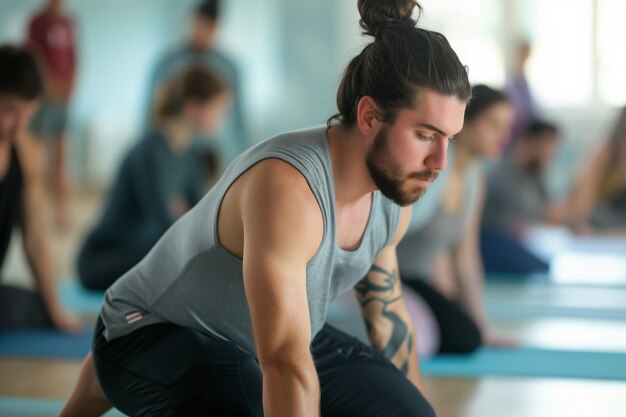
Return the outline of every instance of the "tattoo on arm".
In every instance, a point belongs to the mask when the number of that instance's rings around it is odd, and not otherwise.
[[[409,358],[413,350],[413,340],[411,332],[408,325],[404,320],[391,310],[394,304],[401,300],[401,296],[394,296],[396,288],[401,285],[399,276],[394,269],[389,271],[375,264],[371,267],[370,272],[378,273],[383,275],[383,283],[377,283],[373,282],[369,274],[355,286],[355,287],[361,307],[365,310],[366,306],[371,303],[378,303],[382,304],[381,316],[392,325],[391,335],[385,346],[379,347],[386,358],[391,359],[406,342],[408,354],[399,368],[406,376],[408,370]],[[365,316],[365,320],[368,332],[372,331],[372,319]]]

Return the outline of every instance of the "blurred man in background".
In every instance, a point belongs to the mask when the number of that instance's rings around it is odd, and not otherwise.
[[[217,133],[217,141],[196,141],[205,146],[214,142],[218,146],[222,159],[226,159],[222,164],[232,159],[248,147],[248,142],[243,113],[238,71],[233,61],[226,55],[215,48],[215,44],[221,9],[221,4],[219,0],[203,0],[198,5],[190,24],[188,38],[185,43],[171,50],[159,59],[150,78],[148,103],[153,103],[155,94],[165,83],[184,68],[193,64],[200,64],[217,73],[231,88],[233,96],[233,106],[221,132]],[[151,112],[148,117],[150,126],[154,124]]]
[[[61,11],[62,0],[47,0],[43,7],[31,20],[28,28],[27,43],[37,58],[42,72],[44,83],[44,97],[38,112],[33,119],[32,124],[33,131],[43,139],[51,141],[52,155],[53,187],[54,191],[57,227],[64,230],[68,225],[68,191],[69,183],[66,164],[67,142],[65,135],[67,126],[69,102],[74,89],[77,71],[76,48],[74,25],[72,19]]]
[[[28,130],[32,115],[36,112],[43,89],[42,80],[32,54],[25,49],[8,46],[0,46],[0,268],[5,259],[11,240],[13,229],[19,227],[22,231],[24,251],[37,285],[37,292],[0,284],[0,330],[36,327],[54,326],[65,331],[77,331],[81,327],[77,319],[65,313],[57,297],[54,284],[54,272],[44,215],[45,188],[44,184],[45,160],[44,148],[41,142],[32,137]]]
[[[510,153],[490,172],[487,184],[487,194],[483,216],[483,222],[486,226],[516,232],[530,224],[547,222],[558,223],[564,216],[557,213],[557,209],[551,205],[545,179],[546,170],[553,159],[557,149],[559,132],[556,126],[548,122],[537,119],[531,122],[512,147]]]

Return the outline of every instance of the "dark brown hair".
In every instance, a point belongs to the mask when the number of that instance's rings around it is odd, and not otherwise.
[[[220,8],[220,2],[217,0],[202,0],[198,5],[196,9],[196,16],[206,19],[211,20],[217,20],[219,16]]]
[[[330,118],[327,123],[329,127],[336,123],[349,128],[355,125],[358,101],[364,96],[371,96],[384,113],[380,115],[384,122],[394,122],[398,109],[414,107],[416,95],[420,89],[430,89],[443,95],[456,97],[460,100],[468,102],[472,94],[466,67],[462,65],[456,54],[442,34],[416,27],[416,23],[422,12],[422,6],[415,0],[358,0],[358,9],[361,17],[360,23],[365,35],[373,36],[375,40],[366,46],[361,53],[352,59],[345,70],[337,94],[337,106],[339,112]],[[416,7],[418,11],[417,18],[413,20],[412,15]]]
[[[31,52],[26,49],[7,45],[4,45],[0,47],[0,94],[5,95],[15,95],[23,99],[29,100],[33,100],[40,97],[43,92],[43,83],[41,75],[35,60]]]
[[[503,91],[493,89],[485,84],[479,84],[472,87],[472,96],[471,100],[468,104],[465,112],[464,119],[466,122],[474,119],[492,107],[497,104],[510,102],[507,96]]]
[[[534,118],[528,123],[520,140],[535,141],[542,141],[546,140],[546,135],[550,135],[555,136],[559,134],[559,130],[557,126],[550,122],[538,118]]]
[[[195,100],[202,103],[214,98],[227,91],[228,87],[216,73],[203,67],[195,65],[188,68],[164,85],[159,92],[155,104],[155,119],[159,122],[177,115],[183,110],[185,104],[190,100]]]

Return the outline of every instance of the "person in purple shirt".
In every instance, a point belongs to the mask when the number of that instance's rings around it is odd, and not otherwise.
[[[514,118],[508,143],[507,148],[510,149],[517,138],[524,132],[530,121],[536,118],[537,114],[537,107],[526,76],[525,71],[526,63],[531,53],[531,46],[529,42],[523,41],[518,46],[517,51],[515,71],[511,76],[505,88],[507,94],[514,108]]]

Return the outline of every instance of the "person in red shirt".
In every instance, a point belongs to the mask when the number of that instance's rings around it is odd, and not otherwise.
[[[74,88],[77,70],[74,26],[72,20],[61,11],[62,0],[47,0],[42,10],[37,13],[30,22],[28,29],[28,45],[38,59],[44,78],[44,98],[39,110],[35,116],[31,125],[32,129],[38,136],[52,141],[53,152],[52,163],[57,227],[65,228],[67,221],[68,180],[66,170],[66,146],[65,134],[68,116],[68,105]]]

